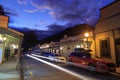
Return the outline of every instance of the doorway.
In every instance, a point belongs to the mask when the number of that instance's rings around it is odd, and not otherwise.
[[[120,38],[116,39],[116,66],[119,67],[120,67]]]

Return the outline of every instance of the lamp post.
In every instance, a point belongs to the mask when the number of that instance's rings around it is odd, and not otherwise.
[[[84,34],[87,42],[87,50],[88,48],[88,41],[89,33],[86,33]]]

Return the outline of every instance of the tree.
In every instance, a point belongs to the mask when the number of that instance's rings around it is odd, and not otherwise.
[[[3,7],[4,6],[0,5],[0,15],[1,15],[12,14],[8,12],[5,12]]]
[[[5,12],[1,4],[0,6],[0,15],[5,15]]]
[[[24,32],[24,37],[23,41],[22,46],[23,47],[27,50],[29,48],[35,46],[38,42],[37,37],[33,30],[32,30],[28,32]]]

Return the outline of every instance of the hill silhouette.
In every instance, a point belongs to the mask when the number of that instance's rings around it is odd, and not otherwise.
[[[83,33],[84,34],[86,32],[93,31],[94,29],[94,27],[87,24],[79,24],[81,25],[76,25],[72,27],[68,28],[61,32],[52,36],[46,38],[42,40],[40,40],[40,44],[44,43],[48,43],[52,41],[55,42],[60,41],[60,38],[61,40],[64,36],[65,35],[69,36],[67,37],[72,36],[76,36]]]

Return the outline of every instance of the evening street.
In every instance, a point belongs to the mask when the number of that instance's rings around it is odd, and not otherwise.
[[[120,80],[120,0],[0,0],[0,80]]]
[[[82,68],[68,66],[67,64],[63,63],[51,62],[45,59],[38,58],[31,55],[22,55],[22,68],[24,72],[24,79],[27,80],[62,80],[60,79],[65,80],[120,80],[120,76],[119,75],[107,74],[97,73],[93,73],[87,70],[81,69]]]

